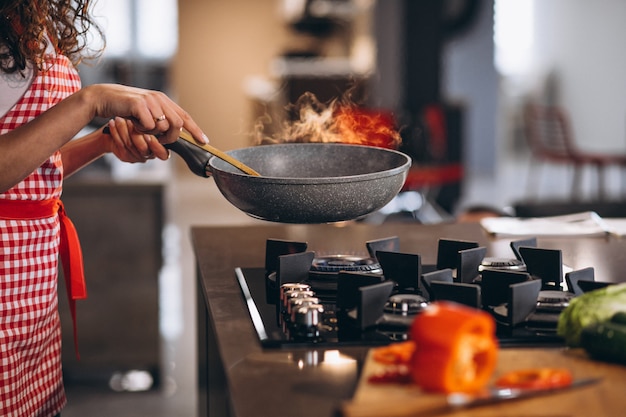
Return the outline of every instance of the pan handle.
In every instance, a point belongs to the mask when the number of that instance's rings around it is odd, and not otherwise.
[[[198,176],[208,178],[212,174],[209,168],[208,162],[213,157],[210,153],[180,138],[175,142],[162,145],[166,148],[178,154],[185,162],[191,171]]]
[[[177,141],[172,143],[162,145],[166,148],[178,154],[185,162],[191,171],[196,175],[206,178],[211,177],[211,172],[208,163],[213,156],[213,155],[197,146],[195,146],[184,140],[179,138]],[[103,127],[103,134],[109,134],[110,130],[108,126]]]

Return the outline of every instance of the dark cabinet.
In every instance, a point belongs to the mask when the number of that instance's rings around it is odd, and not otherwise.
[[[63,363],[66,383],[91,381],[96,382],[108,381],[113,373],[134,370],[148,370],[158,382],[160,362],[158,283],[162,260],[162,232],[164,220],[163,199],[163,186],[158,184],[130,184],[75,182],[67,181],[62,198],[67,212],[77,228],[83,251],[88,298],[77,302],[78,341],[81,358],[77,360],[74,349],[71,317],[67,300],[64,279],[59,278],[59,305],[63,335]]]

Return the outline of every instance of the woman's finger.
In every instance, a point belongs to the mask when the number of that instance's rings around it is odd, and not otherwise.
[[[120,118],[116,118],[119,124],[119,128],[123,133],[125,149],[137,162],[143,160],[148,151],[145,145],[142,152],[141,146],[141,142],[137,147],[137,142],[136,136],[140,136],[135,132],[134,124],[130,121],[125,119]],[[142,142],[144,140],[139,140]]]
[[[152,156],[150,148],[148,144],[151,139],[150,135],[146,134],[138,134],[132,122],[130,121],[126,121],[126,126],[128,131],[128,135],[130,140],[130,145],[133,152],[141,157],[141,158],[148,159]]]
[[[156,112],[160,111],[164,112],[159,116],[155,116],[156,129],[161,133],[156,135],[161,143],[171,143],[176,141],[179,137],[181,129],[185,128],[195,138],[198,143],[208,143],[208,139],[206,136],[187,112],[171,100],[164,94],[159,92],[156,97],[160,100],[160,106]],[[162,119],[165,115],[165,120]]]
[[[148,142],[149,151],[153,158],[157,158],[163,160],[169,159],[169,151],[157,140],[153,137],[148,137],[150,138]]]

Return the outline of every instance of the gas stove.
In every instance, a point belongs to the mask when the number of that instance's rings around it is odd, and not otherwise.
[[[497,336],[501,346],[560,346],[564,341],[555,333],[558,316],[572,298],[581,292],[580,288],[598,288],[594,283],[593,268],[565,272],[565,283],[560,250],[538,248],[536,238],[511,242],[512,258],[493,258],[486,256],[486,249],[475,242],[444,239],[439,239],[436,264],[423,264],[419,254],[402,252],[397,236],[366,242],[361,251],[336,254],[310,251],[306,242],[267,239],[265,266],[256,268],[236,268],[235,273],[261,345],[265,348],[363,346],[374,346],[407,339],[412,320],[431,302],[437,300],[450,300],[488,311],[497,322]]]

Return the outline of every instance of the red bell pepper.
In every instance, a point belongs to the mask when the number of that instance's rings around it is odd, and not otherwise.
[[[495,334],[495,320],[486,312],[448,301],[441,301],[433,303],[415,318],[410,331],[410,337],[415,343],[415,348],[410,365],[413,381],[425,391],[450,393],[455,392],[474,392],[484,388],[491,378],[497,362],[498,344]]]

